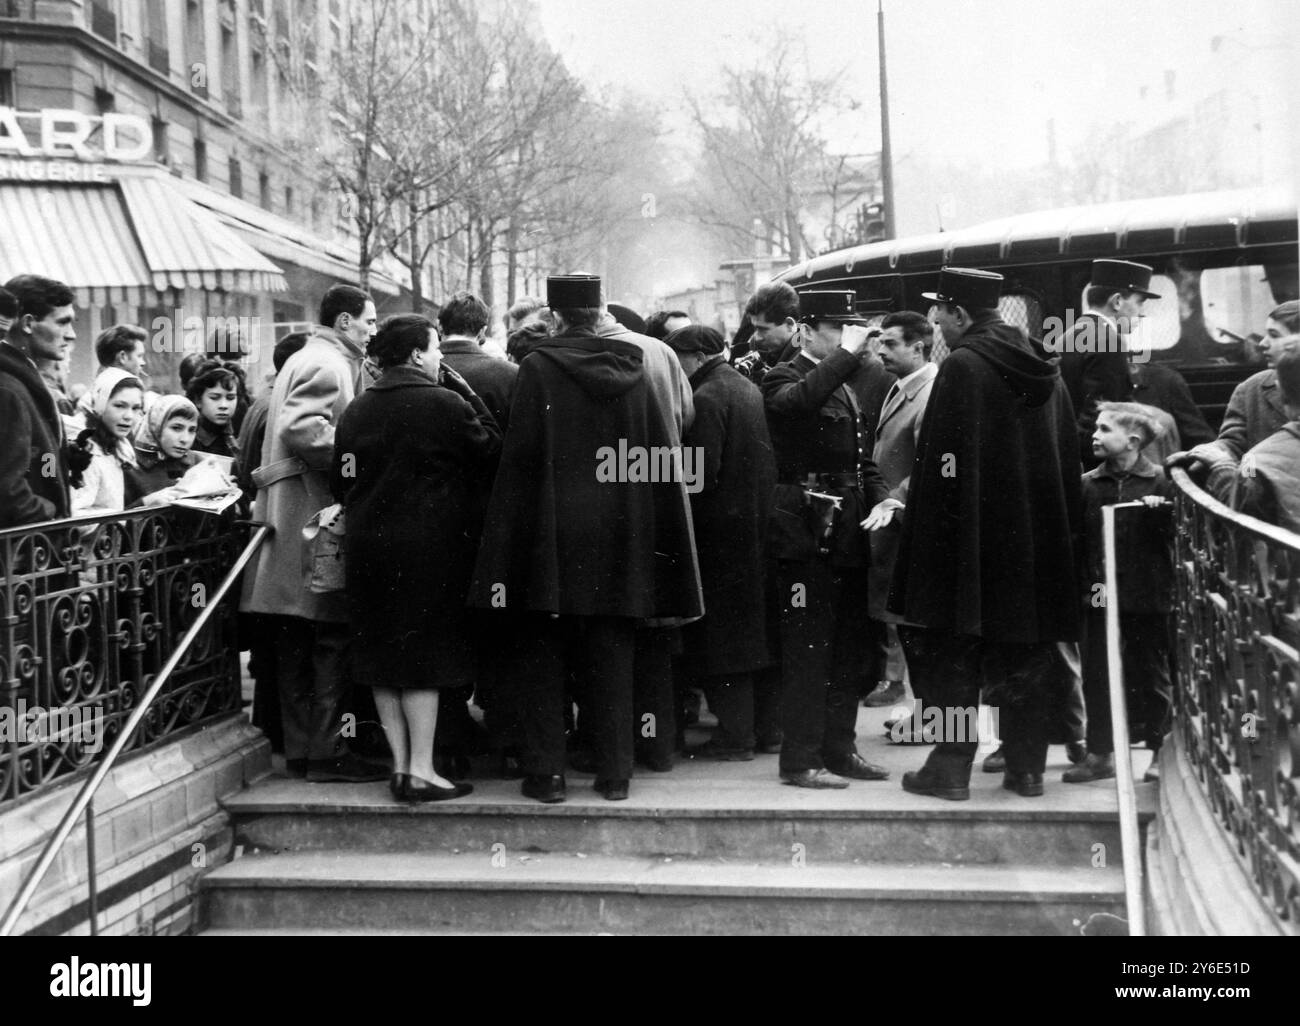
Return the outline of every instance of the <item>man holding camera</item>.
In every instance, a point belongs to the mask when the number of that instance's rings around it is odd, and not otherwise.
[[[855,731],[860,681],[869,656],[867,575],[871,550],[862,523],[888,495],[888,488],[870,457],[870,440],[859,395],[866,393],[868,335],[855,311],[853,291],[823,291],[801,293],[799,326],[794,340],[800,351],[792,361],[772,367],[761,385],[779,474],[770,541],[779,579],[783,738],[779,772],[784,783],[811,788],[847,787],[849,779],[884,780],[889,772],[864,760],[857,752]]]

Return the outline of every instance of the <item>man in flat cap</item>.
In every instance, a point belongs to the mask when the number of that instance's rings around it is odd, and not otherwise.
[[[776,480],[776,468],[760,390],[726,362],[723,337],[715,329],[700,325],[688,325],[667,335],[665,341],[676,354],[693,388],[696,416],[684,442],[700,462],[701,472],[691,503],[705,604],[705,617],[683,629],[685,651],[679,666],[690,685],[703,688],[719,725],[711,741],[693,754],[730,761],[750,761],[758,738],[779,735],[778,691],[761,685],[780,682],[776,674],[755,674],[773,661],[767,636],[767,531]]]
[[[1064,336],[1048,342],[1049,348],[1061,353],[1060,372],[1066,384],[1076,416],[1081,461],[1085,468],[1097,464],[1092,452],[1092,435],[1095,428],[1097,403],[1103,401],[1131,401],[1134,387],[1129,368],[1129,338],[1144,314],[1145,300],[1159,298],[1149,287],[1153,271],[1150,266],[1122,260],[1100,259],[1094,261],[1083,297],[1087,309]]]
[[[982,687],[987,704],[999,706],[1006,769],[1003,786],[1025,796],[1042,794],[1058,642],[1079,639],[1079,597],[1074,553],[1081,524],[1080,471],[1072,408],[1056,367],[1039,356],[1021,331],[1005,323],[997,311],[1002,276],[979,270],[944,268],[936,291],[924,295],[935,304],[935,318],[951,351],[938,370],[917,445],[888,608],[906,621],[899,629],[910,672],[928,703],[944,708],[943,735],[920,771],[904,774],[903,787],[910,792],[957,800],[968,799],[972,761],[978,745],[977,712]]]
[[[856,312],[853,291],[811,291],[800,295],[799,353],[793,360],[770,369],[762,383],[769,428],[777,460],[778,477],[770,547],[778,567],[784,739],[780,759],[780,779],[795,786],[814,788],[848,787],[848,779],[883,780],[888,771],[863,759],[857,751],[855,731],[859,689],[870,658],[868,620],[870,547],[861,522],[888,496],[888,488],[870,457],[871,445],[854,381],[865,373],[868,337]]]
[[[599,337],[596,330],[603,313],[599,277],[569,276],[548,279],[547,299],[556,321],[556,336],[540,341],[520,367],[499,470],[489,506],[469,604],[503,613],[503,629],[518,641],[519,667],[510,677],[523,732],[523,794],[547,803],[565,800],[564,692],[569,672],[585,679],[583,715],[592,719],[597,791],[610,801],[627,798],[634,757],[633,665],[637,624],[674,618],[693,619],[703,615],[702,598],[680,445],[674,456],[671,422],[652,397],[642,349],[632,343]],[[654,728],[673,737],[671,701]]]

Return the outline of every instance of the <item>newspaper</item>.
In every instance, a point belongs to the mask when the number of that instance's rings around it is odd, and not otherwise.
[[[175,483],[180,495],[170,504],[209,513],[220,514],[238,501],[243,493],[233,479],[234,459],[213,454],[205,454],[201,462],[191,468]]]

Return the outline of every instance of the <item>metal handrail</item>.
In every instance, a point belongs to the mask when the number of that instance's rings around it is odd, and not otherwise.
[[[145,693],[95,772],[86,782],[61,820],[0,924],[0,937],[10,935],[37,888],[70,835],[83,811],[87,812],[88,839],[93,838],[93,797],[181,660],[273,528],[261,523],[212,598],[204,607]],[[88,845],[91,933],[97,934],[97,893],[93,839]]]
[[[1115,753],[1116,784],[1127,917],[1130,936],[1146,936],[1145,906],[1142,889],[1142,869],[1135,786],[1131,761],[1129,731],[1120,639],[1120,612],[1115,524],[1115,510],[1146,508],[1144,503],[1136,501],[1102,507],[1103,546],[1105,561],[1105,616],[1112,739]]]

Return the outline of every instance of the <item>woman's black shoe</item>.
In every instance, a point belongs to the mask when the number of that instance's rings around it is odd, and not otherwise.
[[[471,794],[474,786],[464,783],[458,783],[449,788],[439,786],[415,776],[407,776],[407,782],[404,794],[407,801],[414,802],[428,802],[455,799]]]
[[[390,792],[395,800],[401,801],[406,800],[406,790],[409,784],[410,776],[405,773],[394,773],[390,778]]]

